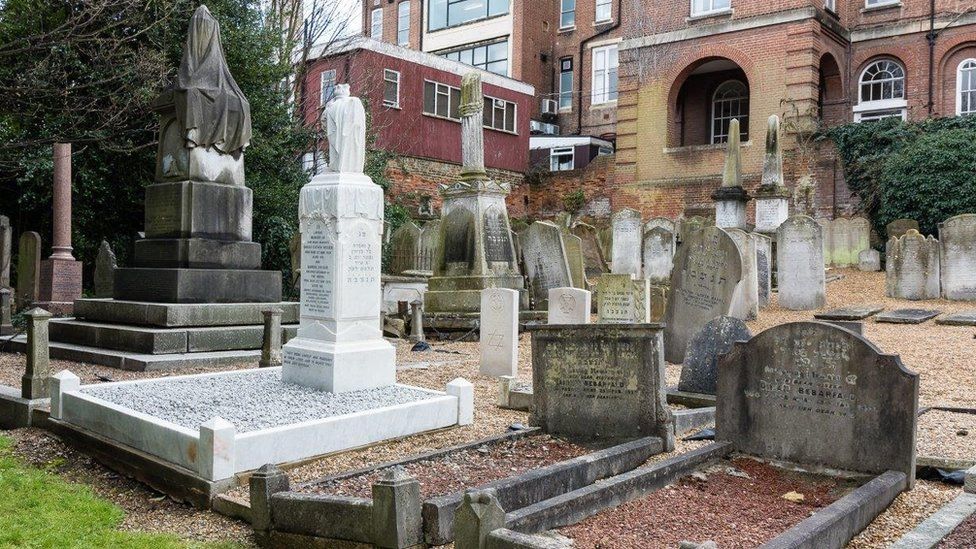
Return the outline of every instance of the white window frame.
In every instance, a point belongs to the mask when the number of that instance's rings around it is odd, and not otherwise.
[[[576,4],[577,0],[560,0],[560,12],[559,19],[560,25],[559,30],[565,30],[576,28]],[[564,15],[572,13],[572,23],[567,25],[563,25]],[[566,6],[567,2],[572,2],[572,8],[567,10]]]
[[[900,61],[890,58],[881,58],[874,60],[865,66],[858,77],[856,91],[858,100],[853,108],[854,116],[854,122],[869,121],[892,117],[899,117],[903,120],[907,120],[907,73],[904,66]],[[864,78],[869,69],[880,63],[889,62],[894,64],[900,68],[902,74],[901,78],[902,84],[901,89],[902,97],[863,101],[862,88],[865,83]]]
[[[383,7],[372,9],[370,24],[370,37],[374,39],[382,41],[383,37]]]
[[[963,116],[976,114],[976,58],[964,59],[957,67],[956,90],[956,112],[957,116]],[[971,72],[970,81],[970,88],[964,90],[962,80],[964,71]],[[964,93],[970,94],[970,99],[969,110],[963,112],[962,105],[962,97]],[[966,65],[972,65],[967,68]]]
[[[550,172],[569,171],[575,170],[575,147],[570,146],[566,147],[554,147],[550,149]],[[559,167],[559,163],[556,159],[561,156],[567,155],[567,153],[570,157],[569,167],[564,169]]]
[[[426,79],[424,82],[424,90],[421,94],[425,93],[426,87],[426,83],[431,83],[435,85],[435,97],[434,112],[426,112],[426,98],[422,96],[423,103],[422,112],[423,115],[456,122],[460,122],[460,117],[456,118],[450,116],[451,110],[451,105],[452,89],[460,92],[460,88],[432,80]],[[448,115],[444,116],[437,113],[437,105],[438,98],[442,96],[441,88],[447,89],[447,97],[448,105],[447,109]]]
[[[491,114],[492,123],[483,125],[485,128],[506,133],[517,135],[518,121],[518,106],[515,102],[484,95],[484,109],[491,109]],[[511,105],[513,110],[513,125],[511,131],[505,128],[504,114],[507,110],[507,105]],[[503,111],[502,118],[502,127],[495,127],[495,119],[496,109],[500,104]]]
[[[829,11],[833,13],[836,13],[836,0],[825,0],[824,3],[824,8]]]
[[[595,0],[595,16],[594,23],[602,23],[612,21],[613,17],[612,0]],[[601,8],[605,8],[605,16],[601,17]]]
[[[334,95],[336,83],[337,83],[336,76],[337,74],[335,69],[325,69],[320,74],[320,106],[323,107],[331,100]],[[329,86],[332,92],[326,97],[326,84],[327,80],[331,82]]]
[[[618,44],[609,45],[593,48],[591,52],[591,105],[615,104],[618,98],[610,95],[619,94],[619,60]],[[599,53],[604,55],[604,69],[598,69],[596,61]],[[611,72],[616,72],[617,76],[616,87],[615,85],[613,93],[610,86],[611,80]],[[617,58],[617,64],[611,67],[609,62],[611,50]],[[598,91],[598,82],[602,87],[602,91]]]
[[[728,139],[729,135],[716,135],[715,130],[716,120],[728,120],[730,124],[732,119],[738,119],[740,124],[740,136],[748,127],[749,109],[751,105],[748,85],[740,79],[730,79],[722,82],[713,92],[709,106],[709,128],[710,142],[712,145],[726,143]],[[738,115],[730,116],[717,116],[716,111],[716,104],[718,95],[726,86],[738,84],[745,90],[745,95],[729,99],[721,99],[721,101],[738,101],[740,105],[740,111]],[[741,112],[742,103],[745,103],[745,112]],[[716,139],[722,139],[724,137],[725,141],[716,141]]]
[[[401,46],[408,46],[410,37],[410,0],[401,0],[397,7],[397,43]]]
[[[557,105],[558,112],[571,112],[573,107],[573,95],[575,76],[572,58],[563,58],[559,60],[559,91]],[[563,89],[563,76],[567,74],[569,75],[568,89]],[[563,99],[566,99],[568,104],[563,106]],[[564,67],[568,61],[568,70]]]
[[[400,97],[401,72],[390,69],[384,69],[384,77],[383,100],[384,106],[391,108],[399,109],[400,105],[399,101]],[[396,87],[396,99],[394,103],[389,102],[386,98],[386,83],[395,83]]]
[[[690,16],[695,17],[730,12],[732,8],[732,0],[725,0],[729,4],[726,6],[716,7],[716,2],[722,2],[722,0],[690,0]],[[702,10],[697,9],[696,2],[703,1],[706,5]]]
[[[900,4],[902,0],[865,0],[865,8],[867,9],[886,6]]]

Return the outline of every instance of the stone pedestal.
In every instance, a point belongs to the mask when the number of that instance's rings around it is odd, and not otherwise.
[[[49,340],[49,321],[52,315],[47,311],[39,308],[35,308],[25,313],[27,320],[27,357],[25,373],[22,377],[22,398],[27,399],[44,398],[48,396],[48,379],[50,375]]]
[[[73,303],[76,299],[80,299],[82,294],[82,262],[72,259],[61,259],[53,257],[40,262],[39,295],[36,305],[56,314],[71,314],[73,310]]]
[[[756,206],[756,214],[755,231],[766,234],[774,234],[781,223],[789,217],[789,206],[788,191],[784,188],[772,188],[768,189],[760,188],[755,194]]]
[[[298,335],[284,346],[282,380],[333,392],[340,392],[387,386],[395,383],[395,349],[382,336],[380,325],[381,300],[380,279],[383,214],[383,190],[364,174],[327,172],[316,176],[302,189],[299,208],[302,239],[302,294]]]
[[[712,196],[716,207],[715,220],[716,226],[722,228],[736,228],[746,230],[747,226],[746,215],[746,205],[750,198],[747,192],[741,187],[720,187]]]

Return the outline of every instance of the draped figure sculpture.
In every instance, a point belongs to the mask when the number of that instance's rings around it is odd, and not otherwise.
[[[363,173],[365,164],[365,111],[360,98],[350,97],[350,88],[348,84],[337,84],[334,98],[329,102],[323,114],[323,118],[329,144],[329,154],[328,171],[339,173]]]

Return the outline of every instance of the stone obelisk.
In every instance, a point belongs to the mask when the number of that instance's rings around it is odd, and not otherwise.
[[[789,217],[789,201],[790,193],[784,183],[782,151],[780,140],[779,117],[774,114],[768,118],[763,169],[761,183],[755,194],[756,206],[756,231],[774,236],[780,224]]]
[[[476,313],[480,311],[480,291],[487,288],[507,288],[520,291],[522,305],[527,307],[527,296],[516,258],[505,199],[510,190],[507,184],[491,180],[487,175],[484,163],[483,115],[484,103],[480,73],[472,72],[465,75],[462,80],[460,113],[462,128],[461,142],[462,168],[458,181],[440,188],[443,198],[442,219],[433,269],[434,276],[429,280],[429,289],[425,296],[425,308],[429,318],[439,314]]]
[[[750,197],[742,186],[741,164],[740,132],[738,119],[733,119],[730,123],[728,134],[727,153],[723,174],[722,186],[713,193],[712,197],[715,202],[716,212],[716,226],[723,228],[733,228],[746,229],[746,205]]]
[[[73,302],[82,296],[82,262],[76,260],[72,255],[71,234],[72,217],[71,178],[71,143],[54,143],[53,148],[54,168],[53,203],[52,255],[40,264],[39,296],[36,305],[56,314],[71,314],[73,310]]]
[[[381,293],[381,253],[384,212],[383,190],[363,173],[365,158],[365,113],[360,99],[349,96],[349,86],[341,83],[323,115],[329,141],[329,164],[324,172],[315,176],[301,189],[299,211],[301,239],[302,286],[298,335],[283,346],[282,380],[333,392],[342,392],[387,386],[395,384],[395,349],[382,336],[380,328]]]

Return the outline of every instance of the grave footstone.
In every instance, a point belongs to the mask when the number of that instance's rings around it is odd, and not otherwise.
[[[777,231],[777,250],[778,302],[781,307],[793,310],[810,310],[822,307],[826,301],[826,288],[824,262],[823,235],[822,228],[810,216],[798,215],[789,218],[781,224]]]
[[[600,277],[597,284],[597,305],[598,323],[607,323],[628,324],[649,322],[651,305],[649,297],[650,285],[648,279],[636,279],[630,274],[607,274]]]
[[[8,217],[0,215],[0,288],[10,288],[10,273],[12,257],[12,229]]]
[[[926,238],[911,228],[903,237],[890,239],[886,247],[886,292],[889,297],[912,300],[938,299],[940,295],[940,243],[930,236]]]
[[[843,321],[860,320],[874,315],[884,310],[884,305],[872,304],[870,305],[863,305],[838,308],[815,314],[814,317],[823,320],[838,320]]]
[[[630,209],[624,209],[612,215],[612,248],[611,271],[615,274],[631,274],[637,277],[641,277],[641,250],[642,224],[640,212]]]
[[[976,214],[963,214],[951,218],[939,224],[938,229],[941,254],[941,282],[942,294],[946,299],[971,301],[976,300]]]
[[[737,451],[764,458],[787,461],[805,465],[876,474],[891,470],[904,472],[910,480],[914,479],[919,376],[904,367],[898,356],[883,354],[870,342],[850,331],[823,322],[794,322],[767,329],[747,342],[739,342],[720,360],[716,417],[716,441],[730,441]]]
[[[873,249],[859,251],[858,258],[858,269],[863,272],[876,272],[881,270],[880,252]]]
[[[673,263],[675,236],[673,232],[662,226],[656,226],[644,232],[643,247],[643,261],[644,275],[654,284],[667,284],[670,278]]]
[[[548,293],[551,288],[573,287],[572,276],[559,227],[551,223],[538,221],[533,223],[519,235],[525,271],[535,310],[543,310],[547,308]]]
[[[748,341],[752,336],[748,328],[742,320],[728,316],[722,316],[706,323],[700,331],[689,341],[678,386],[679,391],[716,395],[718,375],[717,366],[719,357],[729,351],[735,341]]]
[[[665,359],[675,364],[683,362],[688,340],[709,321],[716,317],[729,314],[733,300],[735,289],[741,280],[743,272],[741,256],[735,243],[726,232],[715,226],[699,226],[689,226],[682,234],[682,240],[676,253],[670,283],[670,294],[666,304],[665,321]]]
[[[769,305],[772,291],[772,238],[758,233],[753,233],[756,245],[758,293],[759,307],[764,308]],[[781,222],[776,224],[778,227]]]
[[[480,331],[480,374],[497,377],[504,376],[517,376],[518,362],[518,291],[504,288],[490,288],[482,291]]]
[[[40,235],[35,231],[23,232],[19,241],[18,252],[17,286],[16,297],[18,310],[23,310],[38,300],[39,296],[41,241]]]
[[[103,240],[101,243],[98,254],[96,258],[94,273],[94,292],[96,298],[111,298],[113,293],[114,283],[114,273],[118,266],[115,255],[107,241]]]
[[[919,324],[924,322],[941,314],[940,310],[933,310],[909,308],[898,309],[882,313],[875,317],[875,322],[885,323],[908,324]]]
[[[555,288],[549,290],[548,324],[588,324],[590,320],[591,302],[591,292],[576,288]]]
[[[937,324],[945,325],[966,326],[976,326],[976,310],[972,311],[965,311],[943,315],[936,319]]]
[[[259,361],[259,367],[273,367],[282,365],[282,330],[281,321],[283,310],[276,308],[261,311],[264,319],[263,332],[263,339],[261,357]]]
[[[530,421],[548,433],[588,439],[657,436],[665,440],[665,452],[673,448],[672,417],[665,398],[663,357],[661,352],[663,328],[658,324],[635,324],[627,325],[589,324],[568,326],[533,325],[528,328],[532,335],[532,356],[534,407]]]
[[[742,279],[736,289],[730,316],[745,320],[753,320],[758,317],[759,297],[758,264],[757,259],[756,242],[750,234],[740,229],[726,229],[726,231],[735,242],[739,250],[742,262]]]
[[[902,218],[891,222],[886,227],[886,234],[888,239],[895,238],[899,238],[907,233],[911,229],[919,231],[920,227],[916,220]]]

